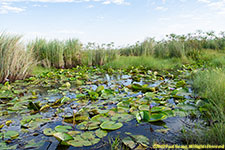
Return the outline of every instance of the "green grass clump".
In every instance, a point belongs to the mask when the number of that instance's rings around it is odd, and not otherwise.
[[[36,39],[35,41],[31,42],[28,46],[29,49],[33,49],[34,53],[39,62],[42,66],[50,68],[50,67],[61,68],[71,68],[81,63],[81,52],[82,47],[81,43],[77,40],[75,39],[71,39],[64,41],[55,40],[47,41],[43,39]]]
[[[194,90],[197,94],[203,98],[207,99],[209,103],[210,104],[205,106],[207,106],[207,110],[205,113],[205,118],[207,118],[208,123],[209,121],[210,126],[202,128],[202,127],[198,128],[198,130],[193,130],[198,132],[197,134],[192,132],[185,134],[190,136],[187,139],[188,143],[207,144],[224,144],[225,142],[225,88],[225,69],[221,69],[216,68],[218,69],[214,69],[202,71],[194,75],[193,82],[193,86]],[[198,135],[193,138],[194,135]]]
[[[81,50],[82,48],[82,44],[78,41],[80,40],[74,39],[70,39],[65,41],[65,45],[64,52],[63,51],[64,56],[65,68],[71,68],[77,65],[82,64],[81,60],[82,56]]]
[[[32,70],[31,75],[36,76],[34,75],[38,75],[42,73],[49,72],[54,70],[54,68],[49,68],[43,67],[39,65],[35,66],[32,68]]]
[[[0,83],[5,82],[8,80],[10,81],[14,81],[18,79],[22,79],[26,78],[29,74],[33,65],[35,64],[35,61],[32,55],[32,50],[29,51],[29,52],[25,50],[25,46],[20,42],[21,38],[20,36],[5,34],[7,33],[1,33],[0,36]]]
[[[101,45],[97,45],[94,43],[89,43],[84,49],[82,52],[84,55],[83,60],[83,64],[90,66],[101,66],[117,58],[119,54],[118,55],[118,50],[115,50],[113,47],[113,43],[105,45],[106,44]]]
[[[116,69],[119,68],[128,68],[133,66],[134,67],[142,66],[146,67],[150,69],[157,70],[172,70],[176,68],[180,68],[184,62],[180,59],[179,58],[165,59],[156,58],[151,56],[127,56],[129,57],[123,56],[121,56],[116,59],[106,64],[104,67],[111,67]],[[188,61],[193,61],[191,60],[185,60]]]

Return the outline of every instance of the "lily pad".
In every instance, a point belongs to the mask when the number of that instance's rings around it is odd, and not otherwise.
[[[117,123],[113,121],[107,121],[103,122],[100,126],[102,129],[109,130],[116,130],[122,127],[124,125],[121,123]]]
[[[98,88],[96,90],[96,92],[102,92],[100,91],[104,90],[104,86],[102,85],[98,86]]]
[[[123,144],[130,148],[130,149],[134,149],[135,148],[137,144],[130,138],[132,137],[127,137],[123,139],[122,140]]]
[[[111,118],[112,121],[125,122],[131,121],[134,117],[133,115],[127,114],[117,114],[112,117]]]
[[[108,132],[103,130],[99,129],[95,131],[95,133],[97,137],[102,138],[106,136],[107,136],[108,133],[106,133]]]
[[[95,137],[94,132],[88,131],[87,132],[83,132],[81,135],[81,138],[85,140],[90,140],[90,141],[94,139],[95,139]]]
[[[149,143],[149,139],[146,137],[142,135],[129,135],[135,139],[135,141],[145,147],[148,147]]]
[[[7,140],[8,138],[13,139],[17,138],[19,136],[19,132],[11,130],[7,131],[4,135],[4,136]]]
[[[101,122],[95,121],[85,121],[77,125],[77,128],[81,130],[91,130],[98,129],[100,124],[101,124]]]
[[[54,133],[53,136],[59,140],[62,141],[67,141],[75,139],[70,135],[66,133],[60,132],[56,132],[58,133]]]
[[[71,129],[73,128],[70,126],[65,126],[59,125],[55,127],[55,130],[58,132],[67,132]]]
[[[48,136],[51,136],[55,133],[54,132],[51,128],[45,128],[43,131],[44,134]]]
[[[153,113],[150,114],[149,111],[139,111],[141,112],[137,113],[136,118],[138,122],[144,121],[147,122],[154,122],[166,119],[167,118],[167,114],[163,112]]]

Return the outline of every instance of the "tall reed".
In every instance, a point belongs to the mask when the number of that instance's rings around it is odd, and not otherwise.
[[[29,74],[33,66],[36,63],[33,56],[32,55],[32,50],[28,51],[25,50],[25,46],[22,44],[21,40],[21,36],[6,34],[8,33],[1,33],[0,36],[0,83],[3,83],[9,80],[10,81],[14,81],[18,79],[22,79],[26,78]]]

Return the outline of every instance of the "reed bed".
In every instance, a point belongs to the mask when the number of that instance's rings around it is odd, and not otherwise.
[[[206,32],[198,31],[195,33],[193,33],[185,35],[177,35],[173,34],[167,35],[165,39],[158,41],[154,40],[154,38],[149,38],[142,42],[137,42],[136,44],[129,46],[129,45],[125,47],[120,49],[120,54],[123,56],[152,56],[160,58],[180,58],[185,59],[188,57],[196,60],[200,56],[203,49],[209,49],[218,50],[222,51],[225,50],[225,32],[221,32],[219,35],[215,35],[215,33],[213,32]]]
[[[29,52],[25,50],[25,46],[22,44],[21,40],[21,36],[7,34],[5,33],[1,33],[0,36],[0,83],[3,83],[9,81],[14,81],[18,79],[22,79],[26,78],[29,74],[32,68],[36,63],[33,56],[32,49]]]
[[[46,67],[65,68],[71,68],[77,65],[80,65],[81,61],[81,54],[82,44],[76,39],[71,39],[64,41],[55,40],[47,41],[44,39],[36,39],[36,40],[30,43],[28,47],[32,49],[33,49],[35,55],[38,60],[42,66]]]

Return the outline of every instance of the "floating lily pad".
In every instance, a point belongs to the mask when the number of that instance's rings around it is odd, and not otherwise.
[[[94,139],[95,139],[95,137],[94,132],[88,131],[87,132],[83,132],[81,135],[81,138],[85,140],[90,140],[90,141]]]
[[[39,148],[45,143],[41,141],[42,142],[36,142],[33,140],[32,140],[27,143],[29,144],[26,144],[24,148],[27,149],[32,149]]]
[[[95,135],[94,137],[93,132],[85,132],[80,135],[75,136],[74,139],[75,140],[71,140],[67,142],[69,145],[76,147],[90,146],[98,143],[100,140],[99,138],[95,138]]]
[[[149,111],[149,105],[141,105],[137,108],[140,110],[144,110]]]
[[[69,131],[68,134],[74,137],[75,136],[81,133],[80,131]]]
[[[58,133],[54,133],[53,136],[59,140],[62,141],[67,141],[75,139],[70,135],[66,133],[60,132],[56,132]]]
[[[95,131],[95,133],[97,137],[102,138],[106,136],[107,136],[108,133],[106,133],[108,132],[103,130],[99,129]]]
[[[166,109],[166,107],[160,106],[155,106],[151,108],[151,112],[153,113],[158,112],[160,112]]]
[[[59,125],[55,127],[55,130],[58,132],[67,132],[73,128],[70,126],[65,126]]]
[[[102,92],[100,91],[104,90],[104,86],[102,85],[98,86],[98,88],[96,90],[96,92]]]
[[[116,130],[122,127],[124,125],[121,123],[117,123],[113,121],[107,121],[103,122],[100,126],[102,129],[109,130]]]
[[[4,136],[7,140],[8,138],[13,139],[17,138],[19,136],[19,132],[11,130],[7,131],[4,135]]]
[[[104,121],[108,121],[110,119],[104,114],[101,114],[97,115],[91,118],[92,121],[98,121],[103,122]]]
[[[127,137],[123,139],[122,140],[123,144],[130,148],[130,149],[134,149],[135,148],[137,144],[130,138],[132,137]]]
[[[54,132],[51,128],[45,128],[43,131],[44,134],[48,136],[51,136],[55,133]]]
[[[137,113],[136,118],[138,122],[142,121],[149,122],[154,122],[166,119],[167,117],[166,113],[162,112],[156,113],[151,113],[150,115],[149,111],[139,111],[141,112]]]
[[[83,147],[83,145],[82,141],[72,140],[71,140],[67,142],[68,144],[74,147]]]
[[[146,137],[142,135],[129,135],[135,139],[135,141],[145,147],[148,147],[149,143],[149,139]]]
[[[127,114],[117,114],[112,117],[111,118],[112,121],[125,122],[131,121],[134,117],[133,115]]]
[[[100,124],[101,124],[101,122],[95,121],[85,121],[77,125],[77,128],[81,130],[91,130],[98,129]]]

